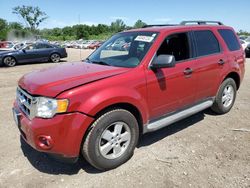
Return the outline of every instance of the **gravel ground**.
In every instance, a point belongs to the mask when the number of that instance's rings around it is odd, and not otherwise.
[[[144,135],[135,151],[134,155],[127,163],[116,169],[105,172],[101,172],[96,170],[83,160],[73,165],[69,165],[57,162],[49,158],[46,154],[37,152],[20,140],[19,132],[13,120],[11,110],[13,100],[14,100],[17,81],[23,74],[38,69],[53,66],[53,63],[31,64],[23,65],[12,68],[0,67],[0,146],[1,150],[0,155],[0,187],[86,187],[238,187],[250,187],[250,132],[246,131],[250,129],[250,60],[248,59],[246,65],[246,73],[245,78],[238,93],[237,99],[234,107],[227,115],[217,116],[208,110],[204,111],[156,132]],[[76,61],[87,56],[91,51],[68,49],[69,58],[61,63],[67,63],[66,61]],[[236,131],[233,129],[241,129],[244,131]]]

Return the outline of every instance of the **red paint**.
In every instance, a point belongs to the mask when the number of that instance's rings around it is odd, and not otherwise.
[[[245,60],[243,49],[231,53],[218,33],[216,29],[231,29],[230,27],[222,26],[177,26],[175,27],[166,27],[146,28],[140,30],[147,31],[158,31],[159,35],[140,65],[134,68],[122,68],[82,63],[69,63],[27,74],[20,79],[19,85],[28,92],[33,95],[38,95],[69,99],[70,103],[68,109],[68,114],[57,115],[51,119],[34,118],[33,120],[29,120],[22,113],[21,122],[23,131],[26,135],[28,143],[37,150],[44,151],[38,144],[38,137],[42,135],[49,136],[53,142],[53,146],[45,152],[57,153],[69,157],[79,156],[81,143],[86,131],[93,121],[96,114],[109,106],[119,103],[126,103],[131,105],[138,109],[142,117],[143,124],[145,124],[150,120],[159,117],[164,114],[192,104],[198,101],[206,98],[215,96],[221,83],[229,73],[237,73],[242,81],[244,74],[244,64]],[[222,52],[220,54],[192,59],[178,64],[174,67],[157,70],[155,72],[148,68],[150,62],[152,58],[164,39],[169,35],[175,33],[184,32],[197,29],[209,29],[215,34],[222,48]],[[193,72],[192,76],[188,78],[182,72],[187,68],[192,68]],[[225,65],[221,66],[217,64],[220,59],[225,60]]]

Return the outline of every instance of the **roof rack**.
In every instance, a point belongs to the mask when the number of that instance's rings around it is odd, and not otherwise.
[[[176,26],[179,24],[155,24],[153,25],[146,25],[141,28],[155,27],[159,27],[170,26]]]
[[[161,27],[172,26],[187,25],[193,24],[196,25],[206,25],[210,24],[225,25],[222,22],[218,21],[207,21],[200,20],[196,21],[183,21],[179,24],[160,24],[146,25],[141,28],[156,27]]]
[[[182,25],[195,24],[202,25],[213,24],[224,25],[222,22],[218,21],[205,21],[199,20],[197,21],[183,21],[179,24]]]

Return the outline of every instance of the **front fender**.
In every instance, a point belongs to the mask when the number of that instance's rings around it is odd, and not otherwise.
[[[94,116],[99,112],[104,109],[110,106],[120,103],[127,103],[132,105],[138,109],[143,119],[143,122],[146,122],[148,118],[148,111],[146,103],[146,101],[142,96],[140,93],[135,90],[130,89],[122,87],[115,87],[117,88],[107,89],[96,93],[84,102],[79,107],[79,111],[84,112],[89,115]]]
[[[145,94],[131,88],[127,88],[123,86],[119,87],[118,85],[117,87],[115,87],[104,89],[94,92],[86,93],[82,92],[81,96],[76,96],[76,95],[69,97],[70,101],[70,105],[68,111],[78,111],[86,114],[91,116],[95,116],[97,113],[106,108],[113,105],[120,103],[127,103],[136,107],[141,114],[143,121],[143,123],[146,123],[148,118],[148,109],[146,103]],[[66,97],[67,94],[65,92],[64,96],[59,96],[62,97]]]

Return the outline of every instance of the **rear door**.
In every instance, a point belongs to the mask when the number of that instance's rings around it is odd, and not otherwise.
[[[179,33],[168,34],[157,51],[155,57],[163,54],[174,55],[176,60],[176,64],[175,67],[169,68],[161,68],[154,70],[148,68],[146,72],[147,81],[147,85],[148,101],[150,112],[150,120],[153,120],[171,112],[173,112],[191,105],[195,102],[196,80],[196,76],[191,72],[194,68],[193,56],[192,51],[192,46],[190,42],[190,32],[181,32]]]
[[[194,64],[195,62],[195,72],[197,76],[197,80],[196,101],[198,102],[215,96],[216,94],[217,87],[220,77],[220,72],[223,68],[224,65],[227,60],[226,56],[223,52],[222,48],[214,32],[208,28],[193,31],[193,39],[195,42],[195,48],[196,50]]]
[[[52,52],[53,48],[51,45],[43,43],[38,43],[37,45],[37,49],[39,61],[48,61],[48,60],[50,56],[51,50]]]
[[[219,29],[218,31],[221,36],[223,39],[227,47],[229,52],[228,55],[228,61],[231,63],[235,63],[239,65],[241,69],[242,73],[242,75],[244,74],[244,70],[245,54],[243,49],[241,45],[239,40],[237,39],[236,34],[233,30],[229,29]]]

